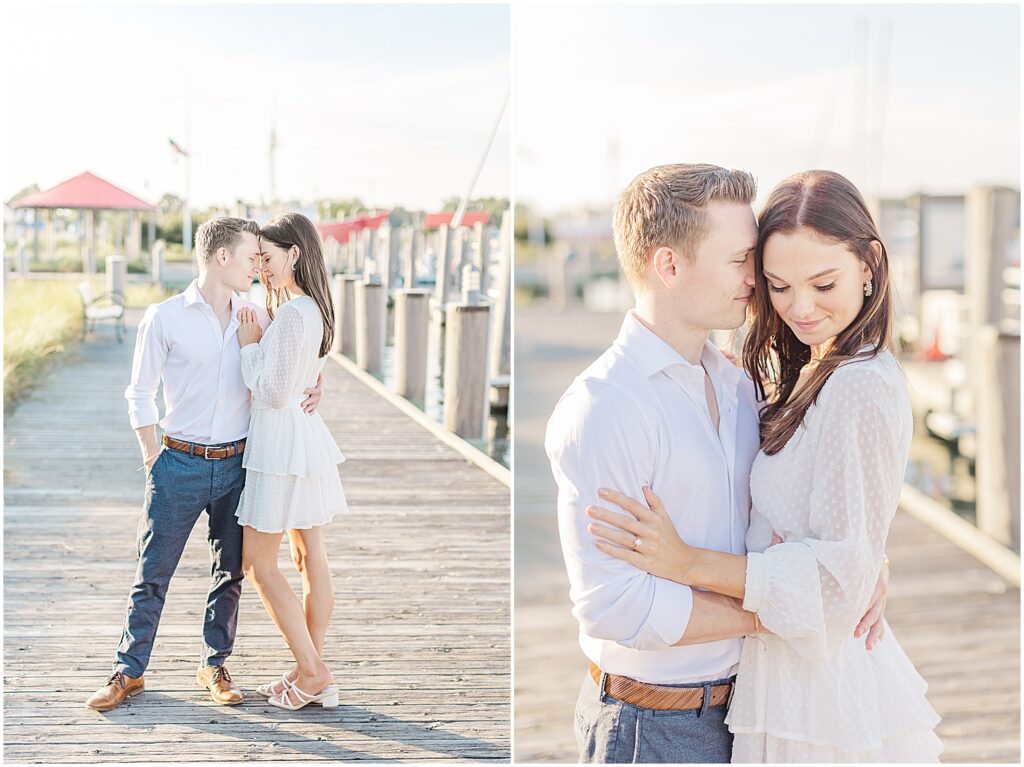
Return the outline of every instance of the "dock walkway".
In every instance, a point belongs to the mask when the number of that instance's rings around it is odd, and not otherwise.
[[[571,615],[568,588],[555,522],[555,486],[543,448],[544,425],[563,389],[613,341],[622,319],[620,315],[556,314],[543,310],[518,309],[516,316],[516,370],[515,575],[515,761],[520,762],[575,762],[577,752],[572,730],[574,703],[585,672],[585,660],[576,642],[577,624]],[[943,718],[937,731],[945,745],[944,762],[1020,763],[1020,590],[937,533],[903,511],[896,514],[887,549],[893,565],[886,617],[904,649],[929,684],[928,699]]]
[[[248,696],[239,707],[217,707],[195,683],[209,568],[205,520],[196,525],[170,589],[143,694],[105,715],[84,708],[83,700],[107,678],[136,564],[135,534],[145,486],[138,446],[128,422],[123,392],[128,380],[139,310],[129,315],[130,334],[121,346],[103,326],[58,364],[5,421],[4,758],[6,762],[111,762],[299,760],[508,761],[510,752],[510,674],[509,489],[445,445],[334,362],[328,362],[321,412],[347,459],[340,469],[351,511],[327,527],[327,544],[335,580],[336,602],[326,652],[341,691],[342,705],[335,709],[310,708],[291,713],[268,705],[253,690],[290,667],[290,654],[250,585],[244,584],[236,646],[228,668]],[[281,567],[297,590],[300,586],[283,542]]]

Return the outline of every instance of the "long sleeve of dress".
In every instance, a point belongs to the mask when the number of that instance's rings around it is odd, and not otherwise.
[[[241,364],[244,383],[256,397],[274,408],[283,408],[289,403],[302,375],[302,367],[299,363],[304,344],[304,324],[302,314],[292,307],[283,306],[258,344],[249,344],[241,349]]]
[[[811,535],[748,554],[744,608],[757,613],[763,624],[805,658],[816,660],[832,657],[854,629],[866,609],[881,566],[888,529],[897,507],[909,442],[908,416],[899,409],[892,385],[874,371],[851,363],[836,370],[820,394],[814,430],[802,436],[815,439],[812,467],[809,527]]]

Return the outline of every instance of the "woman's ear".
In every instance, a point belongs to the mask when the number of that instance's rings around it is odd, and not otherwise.
[[[876,263],[881,263],[882,255],[882,248],[881,243],[876,240],[872,240],[869,244],[869,246],[873,251]],[[866,260],[862,262],[862,280],[865,281],[872,278],[873,274],[870,264]]]

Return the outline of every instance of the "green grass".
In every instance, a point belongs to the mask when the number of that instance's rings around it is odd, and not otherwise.
[[[74,281],[54,281],[22,280],[10,278],[4,301],[4,406],[5,412],[36,383],[40,380],[51,363],[77,344],[82,330],[82,307]],[[144,307],[167,297],[172,294],[156,286],[145,284],[128,284],[126,288],[126,304],[132,307]],[[97,296],[106,290],[104,280],[93,278],[93,291]]]

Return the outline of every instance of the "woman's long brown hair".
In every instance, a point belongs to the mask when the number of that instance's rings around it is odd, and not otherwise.
[[[786,178],[773,190],[759,217],[759,231],[755,254],[755,285],[750,331],[744,344],[743,357],[744,367],[753,379],[759,400],[769,401],[761,415],[761,449],[770,456],[782,449],[803,421],[806,413],[835,369],[846,360],[871,358],[890,347],[892,337],[893,305],[887,254],[876,226],[860,193],[849,180],[833,171],[811,170]],[[811,360],[811,348],[799,340],[772,307],[767,279],[763,272],[764,246],[772,234],[792,232],[800,228],[810,229],[827,241],[845,245],[870,268],[873,291],[852,323],[840,332],[803,387],[793,396],[801,371]],[[859,351],[866,345],[872,345],[871,350]]]
[[[262,229],[259,236],[286,250],[294,246],[298,247],[299,255],[294,268],[294,279],[299,288],[314,300],[320,311],[323,323],[323,332],[319,357],[325,357],[331,349],[334,332],[334,312],[329,289],[329,283],[320,235],[314,223],[302,214],[290,212],[275,215]],[[260,278],[266,288],[268,312],[273,319],[275,309],[292,297],[286,289],[274,289],[260,274]]]

